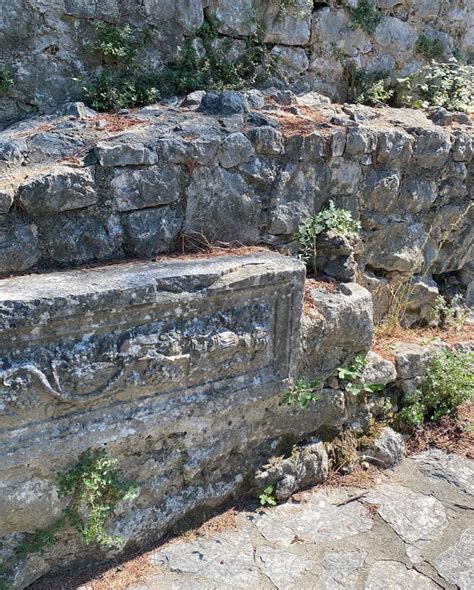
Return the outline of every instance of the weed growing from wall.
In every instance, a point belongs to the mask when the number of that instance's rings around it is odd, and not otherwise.
[[[159,95],[155,78],[143,72],[137,60],[137,53],[144,45],[147,34],[147,30],[139,32],[133,30],[128,24],[122,27],[109,23],[98,21],[94,23],[95,40],[84,45],[87,52],[100,55],[103,62],[102,71],[89,81],[82,81],[82,87],[86,100],[91,107],[100,111],[110,111],[128,107],[141,106],[151,103],[158,99]]]
[[[416,51],[421,55],[430,60],[439,60],[444,56],[445,50],[444,46],[441,40],[437,38],[432,38],[425,35],[420,35],[417,40],[415,47]]]
[[[306,264],[309,269],[316,273],[317,244],[316,244],[317,236],[325,232],[331,232],[351,238],[356,236],[360,233],[361,227],[360,222],[353,219],[351,213],[347,210],[336,208],[333,201],[330,201],[328,206],[318,213],[304,220],[293,237],[299,244],[299,256]]]
[[[209,18],[194,35],[185,40],[180,59],[174,64],[166,68],[160,75],[160,81],[168,93],[184,94],[197,90],[212,89],[216,90],[235,89],[241,88],[246,85],[254,85],[263,82],[269,74],[275,71],[276,63],[276,57],[271,55],[265,44],[260,41],[258,33],[246,39],[241,55],[234,60],[227,57],[232,47],[232,40],[219,35],[216,23]],[[197,45],[201,45],[201,50],[196,49]]]
[[[259,501],[261,506],[276,506],[277,503],[274,494],[274,490],[273,485],[268,485],[262,490],[258,496]]]
[[[319,398],[317,393],[321,388],[321,382],[318,378],[311,381],[309,381],[303,378],[299,378],[294,384],[284,395],[283,402],[284,403],[293,408],[297,407],[304,409],[311,402],[317,401]]]
[[[133,500],[139,492],[135,486],[122,480],[116,468],[117,460],[110,458],[104,449],[94,450],[89,449],[81,454],[76,465],[57,477],[59,497],[69,498],[69,502],[62,515],[54,524],[47,528],[38,530],[26,537],[17,548],[12,559],[4,564],[0,564],[0,590],[8,589],[10,584],[5,571],[30,554],[40,552],[58,541],[57,534],[64,529],[73,528],[79,533],[85,544],[98,543],[107,547],[120,546],[121,538],[109,535],[104,527],[120,501]]]
[[[402,401],[402,408],[397,417],[397,422],[401,428],[410,429],[419,426],[426,421],[437,421],[443,416],[453,414],[455,409],[468,400],[474,398],[474,353],[454,350],[444,349],[433,359],[428,368],[424,379],[420,386],[414,393],[405,395]]]
[[[348,89],[350,100],[356,103],[372,106],[376,106],[389,103],[395,94],[395,91],[391,84],[390,73],[385,71],[370,71],[358,68],[352,63],[348,69]]]
[[[14,80],[11,74],[7,68],[0,67],[0,95],[6,94],[7,92],[14,83]]]
[[[359,0],[356,8],[351,9],[351,19],[354,26],[361,28],[369,34],[373,34],[375,31],[382,18],[382,12],[376,8],[372,0]]]
[[[384,388],[384,384],[370,383],[363,383],[362,379],[364,371],[367,365],[367,355],[361,353],[356,355],[349,365],[346,367],[340,367],[336,369],[336,375],[344,391],[355,397],[363,393],[373,393],[382,391]]]

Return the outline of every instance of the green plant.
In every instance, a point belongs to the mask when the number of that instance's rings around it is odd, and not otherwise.
[[[94,31],[96,38],[91,42],[84,44],[87,52],[100,55],[103,63],[102,70],[90,80],[82,80],[82,89],[88,104],[95,109],[102,111],[118,110],[122,108],[140,106],[151,103],[159,98],[156,76],[145,75],[137,59],[138,50],[144,46],[148,30],[134,31],[128,24],[122,27],[109,23],[99,21],[94,23]]]
[[[277,503],[275,498],[273,494],[274,490],[273,485],[267,485],[261,492],[258,496],[259,501],[261,506],[275,506]]]
[[[336,369],[336,375],[345,391],[354,396],[357,396],[362,393],[373,393],[381,391],[385,388],[382,384],[372,383],[366,383],[362,382],[363,373],[367,365],[367,355],[361,353],[356,355],[349,365],[346,367],[340,367]]]
[[[291,14],[297,18],[304,18],[306,15],[308,10],[311,10],[313,6],[313,0],[277,0],[278,8],[278,16],[282,18],[288,15],[291,8],[294,8],[300,5],[299,9]]]
[[[442,349],[433,359],[428,367],[425,377],[420,386],[416,391],[405,396],[402,402],[402,408],[397,417],[397,422],[401,428],[413,428],[420,425],[425,421],[437,421],[443,416],[452,414],[457,407],[474,396],[474,353],[447,349]]]
[[[354,64],[350,64],[348,71],[348,80],[349,94],[352,101],[356,103],[372,106],[389,103],[394,96],[395,91],[391,86],[390,74],[385,71],[369,71],[361,68],[357,68]]]
[[[373,0],[358,0],[357,6],[351,10],[351,19],[354,25],[363,29],[369,34],[373,34],[381,20],[382,16],[381,11],[374,6]]]
[[[353,219],[351,213],[347,210],[336,208],[333,201],[330,201],[328,206],[316,214],[305,219],[292,238],[299,242],[299,255],[309,268],[316,272],[316,266],[317,248],[316,241],[319,234],[330,231],[348,237],[356,237],[359,233],[361,229],[360,222]]]
[[[8,69],[1,67],[0,68],[0,95],[5,94],[14,83],[14,80],[11,74]]]
[[[294,384],[284,395],[283,402],[292,407],[298,406],[303,410],[310,402],[317,401],[318,397],[316,392],[320,389],[321,382],[318,378],[309,382],[303,378],[299,378]]]
[[[444,46],[442,42],[439,38],[431,38],[424,35],[420,35],[417,40],[415,47],[416,51],[421,55],[428,59],[438,59],[442,58],[445,52]]]
[[[417,108],[425,108],[431,106],[443,107],[449,110],[468,112],[474,108],[474,65],[461,65],[455,58],[451,58],[448,62],[444,63],[434,61],[409,76],[397,80],[395,100],[399,106],[407,106]]]
[[[180,58],[176,63],[164,69],[160,76],[160,82],[169,93],[185,94],[197,90],[209,88],[220,90],[241,88],[246,84],[255,84],[264,80],[274,70],[276,63],[276,57],[269,52],[265,44],[259,40],[258,33],[246,39],[242,54],[234,60],[229,58],[228,54],[232,46],[232,41],[227,38],[220,37],[215,22],[209,18],[194,35],[185,39]],[[201,45],[201,51],[196,50],[196,44]]]
[[[40,552],[57,542],[57,534],[69,526],[78,531],[86,545],[95,542],[107,546],[118,546],[122,540],[118,537],[109,535],[105,528],[106,523],[120,501],[131,500],[137,496],[137,489],[133,484],[122,481],[116,468],[117,460],[110,458],[105,449],[95,450],[88,449],[81,454],[76,465],[64,473],[57,476],[59,497],[69,497],[69,504],[64,508],[62,516],[46,529],[40,529],[25,537],[16,549],[12,558],[6,563],[0,563],[0,589],[9,587],[9,582],[5,572],[28,554]]]
[[[449,302],[442,296],[437,297],[433,308],[434,320],[438,326],[444,328],[461,327],[465,322],[467,318],[467,314],[465,309],[462,304],[463,299],[461,295],[457,293]]]

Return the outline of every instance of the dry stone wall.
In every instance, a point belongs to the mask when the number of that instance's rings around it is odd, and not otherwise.
[[[123,258],[147,258],[211,244],[265,244],[296,252],[292,237],[300,222],[332,201],[349,211],[362,222],[361,240],[354,247],[365,284],[374,292],[388,282],[404,277],[414,282],[413,318],[423,307],[432,305],[438,290],[431,276],[457,272],[466,286],[472,281],[473,233],[473,129],[469,117],[433,111],[330,105],[322,96],[312,93],[296,97],[287,91],[253,92],[197,93],[178,103],[156,105],[122,115],[98,115],[74,104],[66,108],[67,115],[42,117],[18,124],[0,134],[0,230],[0,274],[7,274]],[[357,268],[347,241],[320,245],[322,270],[338,279],[353,280]]]
[[[81,98],[83,82],[102,67],[101,60],[87,52],[87,43],[93,40],[93,21],[101,20],[119,25],[129,24],[136,30],[148,29],[147,43],[140,51],[138,61],[148,73],[155,73],[178,58],[185,39],[197,31],[207,17],[216,20],[220,35],[232,43],[226,54],[238,56],[242,52],[243,41],[258,32],[270,51],[279,58],[277,72],[270,84],[280,81],[305,91],[315,90],[338,100],[344,100],[347,90],[347,67],[351,64],[369,71],[382,70],[401,75],[405,75],[417,70],[432,57],[416,51],[419,36],[438,41],[444,60],[454,55],[470,61],[474,55],[474,12],[468,0],[375,0],[372,4],[378,15],[375,27],[367,29],[368,18],[363,16],[361,25],[354,21],[353,11],[358,9],[359,0],[329,0],[322,2],[302,0],[145,0],[139,3],[128,0],[107,0],[100,2],[85,0],[11,0],[0,5],[0,70],[5,67],[15,82],[0,97],[0,125],[37,111],[46,112],[64,101]]]

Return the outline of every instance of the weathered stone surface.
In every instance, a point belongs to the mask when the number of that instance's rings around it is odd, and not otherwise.
[[[11,188],[3,187],[5,188],[0,188],[0,215],[6,214],[10,210],[12,203],[13,205],[14,192]]]
[[[19,187],[18,200],[22,207],[29,213],[43,215],[87,207],[97,202],[99,198],[95,188],[93,169],[89,168],[81,169],[76,169],[66,166],[61,166],[46,173],[40,173],[30,176],[27,181]]]
[[[395,350],[395,360],[400,389],[406,393],[414,392],[425,376],[427,367],[436,352],[435,347],[424,347],[410,343],[398,344]]]
[[[431,541],[439,538],[448,524],[447,513],[442,503],[430,496],[414,492],[407,488],[394,484],[385,484],[376,491],[370,493],[367,497],[367,501],[378,505],[378,513],[396,532],[407,544],[407,550],[410,556],[415,555],[417,551],[421,550]]]
[[[316,493],[308,504],[304,506],[285,504],[277,507],[270,512],[255,517],[254,522],[262,535],[268,540],[284,547],[290,547],[296,536],[301,541],[317,543],[338,541],[371,529],[373,522],[366,508],[357,503],[350,503],[341,507],[334,506],[324,494]]]
[[[402,588],[406,590],[435,590],[439,587],[433,583],[430,579],[414,570],[410,570],[407,566],[402,563],[395,561],[380,561],[373,564],[369,572],[366,585],[364,590],[398,590]]]
[[[422,472],[437,479],[445,480],[458,488],[462,491],[469,494],[474,495],[474,465],[473,461],[458,455],[451,454],[447,454],[438,449],[431,449],[413,458],[415,460]]]
[[[2,540],[16,531],[20,535],[52,522],[57,509],[56,473],[73,465],[81,451],[106,445],[110,455],[117,458],[125,477],[136,480],[141,490],[140,499],[119,515],[110,530],[128,541],[144,539],[154,529],[159,536],[174,521],[199,505],[215,506],[239,487],[243,477],[264,462],[272,442],[283,435],[309,433],[325,425],[342,425],[344,407],[328,398],[294,414],[278,403],[295,372],[304,274],[302,263],[275,254],[259,253],[242,257],[230,256],[207,259],[111,265],[105,267],[4,279],[0,293],[0,422],[3,457],[0,472],[3,491],[0,533]],[[81,554],[80,545],[66,547],[59,543],[52,554],[45,551],[41,568],[30,571],[29,582],[62,555]],[[27,488],[42,490],[41,511],[35,501],[24,503]]]
[[[250,139],[253,143],[258,154],[269,155],[278,155],[284,151],[282,134],[278,131],[269,126],[263,126],[253,130],[248,134]]]
[[[329,470],[329,459],[324,443],[317,441],[296,448],[289,458],[278,458],[271,464],[265,466],[256,474],[256,484],[262,489],[269,484],[274,486],[275,497],[279,500],[286,500],[295,492],[308,486],[324,482],[327,478]]]
[[[145,257],[151,257],[161,253],[168,252],[174,248],[176,239],[181,229],[183,221],[182,215],[178,212],[168,207],[162,207],[157,209],[149,209],[142,211],[134,211],[122,217],[122,221],[124,229],[124,249],[126,253],[132,256]]]
[[[250,141],[241,133],[234,133],[227,136],[220,146],[219,159],[221,165],[225,168],[231,168],[248,162],[254,154],[254,150]]]
[[[302,556],[291,553],[286,549],[277,549],[269,547],[262,547],[257,550],[255,556],[256,561],[263,573],[268,577],[278,590],[287,590],[300,588],[301,583],[300,579],[304,573],[310,570],[313,564],[311,560]]]
[[[363,370],[361,378],[361,382],[367,384],[374,384],[387,385],[396,381],[397,379],[397,372],[394,363],[381,357],[379,354],[373,351],[369,351],[366,357],[366,365]]]
[[[365,460],[376,464],[385,468],[392,467],[401,461],[405,455],[405,444],[402,435],[394,431],[388,427],[384,427],[380,434],[363,453]]]
[[[307,288],[307,296],[315,307],[309,309],[302,319],[302,356],[300,372],[310,378],[317,376],[328,376],[336,367],[344,365],[346,361],[357,353],[368,351],[371,345],[373,325],[372,316],[372,297],[368,291],[355,283],[341,284],[336,292],[326,291],[324,287],[311,287],[311,282]]]
[[[30,268],[39,260],[40,256],[39,246],[37,237],[31,226],[25,223],[20,222],[14,219],[10,220],[6,220],[0,217],[0,273],[21,272]]]
[[[111,196],[114,200],[114,206],[117,211],[126,211],[167,204],[178,200],[182,186],[183,180],[182,169],[176,165],[158,166],[137,170],[133,169],[124,171],[120,169],[114,175],[110,183]]]
[[[434,560],[434,565],[440,576],[450,583],[455,585],[462,590],[470,590],[474,583],[474,556],[473,552],[474,542],[474,528],[471,528],[462,533],[461,537],[458,543],[441,554]]]
[[[100,165],[105,167],[118,166],[151,165],[157,163],[157,155],[141,143],[137,142],[131,143],[127,143],[123,142],[115,144],[107,142],[100,142],[95,148],[95,153]]]
[[[363,567],[367,555],[365,552],[353,551],[333,551],[326,554],[323,561],[324,573],[322,582],[324,590],[340,590],[354,588],[358,581],[358,570]]]

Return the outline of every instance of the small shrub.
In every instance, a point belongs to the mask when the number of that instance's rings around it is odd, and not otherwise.
[[[5,94],[14,83],[14,80],[11,74],[8,69],[1,67],[0,70],[0,95]]]
[[[432,360],[427,370],[426,375],[419,388],[413,393],[406,396],[402,403],[402,408],[397,417],[398,424],[404,428],[413,428],[420,425],[425,421],[437,421],[443,416],[452,414],[457,407],[474,396],[474,353],[444,349]]]
[[[216,23],[209,18],[193,36],[186,39],[182,51],[180,59],[174,64],[164,69],[160,76],[160,81],[169,93],[184,94],[198,90],[210,88],[217,90],[225,90],[242,88],[246,84],[254,85],[264,81],[275,68],[276,62],[276,57],[270,54],[266,46],[259,40],[258,33],[246,39],[246,46],[241,56],[234,60],[228,59],[227,54],[231,47],[232,40],[219,37]],[[196,39],[200,41],[204,50],[203,55],[197,52],[195,48]],[[215,48],[217,39],[223,41],[220,49]]]
[[[84,45],[87,52],[100,54],[104,64],[103,69],[91,79],[82,81],[82,88],[86,100],[91,107],[100,111],[118,110],[123,108],[141,106],[152,103],[158,99],[157,78],[143,73],[137,59],[138,50],[143,47],[147,31],[135,31],[128,25],[121,27],[100,21],[94,24],[95,40]]]
[[[349,70],[349,93],[353,102],[373,106],[389,103],[394,96],[395,92],[391,85],[390,73],[383,71],[376,71],[370,72],[366,70],[357,68],[352,64]]]
[[[441,40],[437,38],[431,38],[424,35],[420,35],[417,40],[415,47],[416,51],[421,55],[428,59],[440,59],[444,56],[445,50],[444,46]]]
[[[474,108],[474,66],[460,64],[455,58],[451,58],[447,63],[441,63],[435,61],[407,77],[398,79],[396,87],[396,101],[399,106],[405,106],[417,108],[425,108],[431,106],[443,107],[449,110],[468,112]]]
[[[259,501],[261,506],[276,506],[277,502],[274,496],[274,490],[272,485],[267,485],[261,492],[258,496]]]
[[[40,552],[57,542],[57,534],[68,526],[77,530],[86,544],[94,542],[110,547],[120,545],[121,539],[107,534],[105,527],[107,521],[115,509],[119,501],[134,499],[137,494],[137,488],[132,484],[122,481],[116,468],[117,460],[110,458],[104,449],[94,451],[89,449],[81,454],[76,465],[66,472],[58,475],[59,497],[69,497],[69,504],[63,511],[63,515],[49,528],[38,530],[27,536],[18,546],[12,559],[0,564],[0,590],[10,588],[10,582],[6,574],[7,569],[29,554]]]
[[[361,380],[364,370],[367,365],[367,355],[361,353],[356,355],[349,365],[348,367],[340,367],[336,369],[336,375],[345,391],[354,396],[357,396],[362,393],[374,393],[384,390],[384,385],[375,383],[370,384],[362,383]]]
[[[296,381],[293,387],[286,392],[284,397],[283,402],[292,407],[299,406],[302,410],[311,402],[318,400],[317,392],[320,388],[321,384],[320,380],[316,379],[309,382],[302,378]]]
[[[358,0],[357,8],[351,9],[351,19],[354,26],[361,28],[369,34],[373,34],[375,31],[382,18],[381,12],[374,6],[374,2],[371,0]]]
[[[353,219],[351,213],[347,210],[336,208],[332,200],[327,207],[318,213],[304,220],[293,237],[299,244],[299,255],[309,268],[316,272],[316,258],[317,254],[316,239],[319,234],[330,231],[348,237],[356,237],[359,233],[361,229],[360,222]]]
[[[438,296],[433,309],[434,319],[437,325],[443,328],[451,328],[462,327],[468,317],[465,309],[462,304],[463,299],[461,295],[458,294],[453,297],[451,301],[447,301],[443,296]]]

